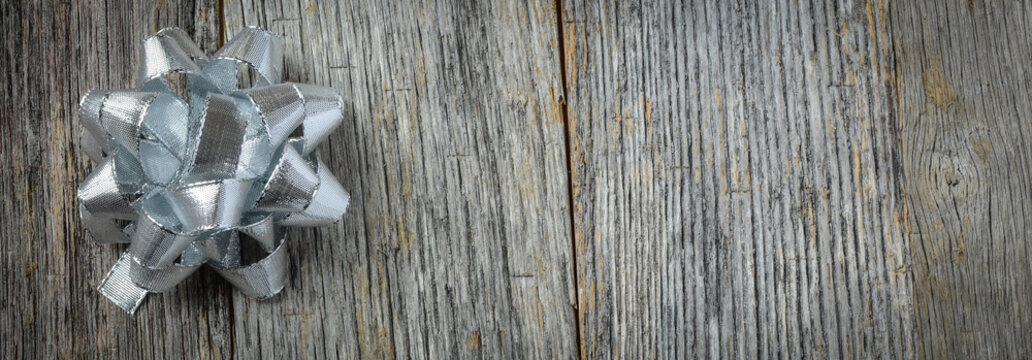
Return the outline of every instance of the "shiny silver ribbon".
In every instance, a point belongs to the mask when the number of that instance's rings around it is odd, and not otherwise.
[[[81,218],[97,243],[129,243],[128,248],[104,278],[97,290],[124,310],[133,314],[148,293],[167,291],[206,263],[243,293],[252,298],[269,298],[286,285],[289,266],[283,225],[314,226],[334,223],[344,215],[350,197],[313,151],[342,120],[342,99],[334,90],[317,86],[281,82],[283,39],[256,27],[246,28],[209,59],[179,28],[164,29],[143,40],[139,81],[135,90],[92,90],[82,98],[78,115],[83,125],[82,148],[98,166],[78,188]],[[186,79],[185,94],[179,95],[176,79]],[[251,252],[258,253],[257,259],[248,259]]]

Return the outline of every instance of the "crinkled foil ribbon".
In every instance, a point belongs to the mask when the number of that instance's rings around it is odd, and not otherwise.
[[[144,40],[138,86],[133,90],[92,90],[82,98],[79,115],[84,128],[81,138],[82,148],[98,166],[78,188],[81,217],[89,232],[98,243],[129,243],[128,248],[102,281],[98,291],[130,314],[135,311],[148,293],[167,291],[206,263],[250,298],[268,298],[279,292],[286,284],[289,267],[283,226],[314,226],[334,223],[342,217],[350,197],[313,151],[342,120],[342,100],[334,90],[316,86],[281,82],[283,45],[281,37],[254,27],[246,28],[209,59],[179,28],[164,29]],[[238,76],[254,73],[253,86],[241,88]],[[251,249],[265,256],[253,261],[242,255],[242,249]],[[187,81],[180,97],[174,75]]]

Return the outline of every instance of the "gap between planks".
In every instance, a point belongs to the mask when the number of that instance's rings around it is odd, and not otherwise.
[[[570,254],[574,287],[574,311],[576,347],[577,358],[584,359],[584,353],[581,348],[585,346],[581,327],[580,310],[581,306],[579,268],[577,257],[578,250],[576,244],[577,230],[574,209],[574,171],[571,147],[571,141],[573,129],[569,121],[569,109],[567,100],[568,92],[567,73],[565,55],[565,43],[563,21],[563,11],[562,0],[555,0],[554,5],[556,28],[558,59],[562,95],[558,102],[561,108],[561,113],[564,130],[564,145],[566,162],[567,184],[567,200],[570,230]]]

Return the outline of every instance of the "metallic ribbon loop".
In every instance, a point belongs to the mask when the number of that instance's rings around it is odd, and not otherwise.
[[[305,115],[302,125],[302,135],[305,145],[301,153],[307,155],[313,151],[317,145],[323,142],[340,123],[343,117],[343,101],[338,93],[328,88],[304,84],[295,84],[299,92],[305,100]]]
[[[303,211],[311,202],[319,183],[318,175],[292,146],[284,146],[279,162],[275,166],[256,204],[256,208],[272,212],[290,212]]]
[[[78,114],[83,126],[79,144],[97,166],[78,188],[81,218],[91,236],[99,243],[129,243],[128,248],[104,278],[97,290],[127,312],[134,313],[148,293],[168,291],[206,263],[247,296],[262,299],[275,295],[286,285],[289,265],[284,225],[316,226],[333,223],[344,215],[350,196],[312,151],[343,120],[342,98],[332,89],[312,85],[281,83],[283,38],[256,27],[246,28],[209,59],[180,28],[166,28],[143,40],[139,80],[135,90],[92,90],[82,97]],[[250,67],[258,77],[251,87],[239,88],[240,66]],[[169,76],[185,75],[187,92],[181,96]],[[265,254],[258,260],[249,259],[244,256],[246,247]]]
[[[271,145],[277,145],[287,139],[292,131],[306,118],[305,105],[301,95],[294,84],[288,83],[250,89],[243,91],[245,96],[251,101],[267,126],[266,130],[269,135]]]
[[[183,73],[203,76],[201,68],[194,61],[206,59],[204,53],[191,41],[186,33],[178,28],[166,28],[144,39],[142,43],[143,47],[138,87],[144,87],[156,79],[174,73]]]

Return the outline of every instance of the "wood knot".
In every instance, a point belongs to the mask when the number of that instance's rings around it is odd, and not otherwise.
[[[943,73],[941,65],[937,62],[933,62],[930,66],[922,71],[922,83],[925,95],[930,101],[942,110],[949,110],[957,105],[956,97],[952,89],[952,85]]]

